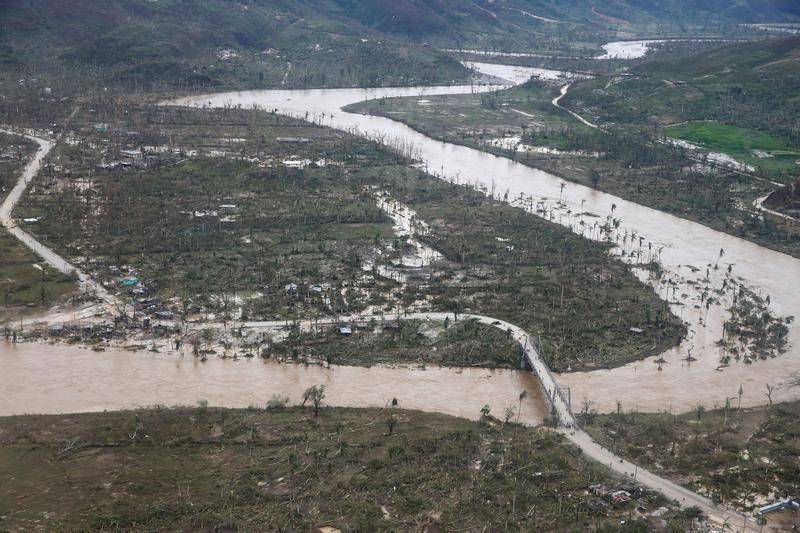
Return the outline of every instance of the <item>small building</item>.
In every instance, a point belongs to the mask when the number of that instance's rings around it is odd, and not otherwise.
[[[349,326],[342,326],[338,327],[340,335],[345,336],[351,336],[352,334],[352,328]]]
[[[160,319],[169,320],[173,319],[175,314],[171,311],[167,310],[162,310],[160,311],[156,311],[155,314],[156,318]]]
[[[285,292],[288,294],[295,294],[297,293],[299,288],[297,284],[293,282],[292,282],[285,285]]]

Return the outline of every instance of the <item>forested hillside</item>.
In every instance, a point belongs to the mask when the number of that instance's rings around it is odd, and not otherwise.
[[[455,61],[435,50],[449,46],[518,49],[594,46],[614,36],[616,31],[688,34],[701,24],[734,25],[743,22],[799,20],[800,5],[788,0],[694,0],[686,1],[616,0],[599,3],[583,0],[211,0],[202,2],[185,0],[71,0],[6,0],[0,7],[0,71],[12,77],[78,75],[128,87],[291,87],[381,85],[444,82],[467,79],[469,73]]]
[[[199,2],[179,0],[114,0],[106,2],[83,0],[64,2],[54,0],[12,1],[1,6],[0,70],[13,76],[50,77],[81,75],[85,79],[99,78],[105,84],[150,88],[233,87],[289,87],[383,85],[447,82],[468,77],[469,72],[456,61],[430,47],[380,34],[352,20],[338,20],[297,4],[293,10],[277,1],[236,2],[221,0]]]

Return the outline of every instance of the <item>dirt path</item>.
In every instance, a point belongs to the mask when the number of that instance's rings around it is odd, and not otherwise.
[[[593,129],[600,129],[599,126],[585,119],[581,116],[574,112],[560,105],[560,101],[567,93],[571,85],[572,84],[567,84],[561,88],[561,91],[559,96],[552,100],[552,104],[556,107],[565,111],[571,115],[579,121],[589,127]]]
[[[21,136],[34,142],[38,145],[38,150],[23,171],[17,183],[0,206],[0,223],[7,231],[48,264],[60,272],[67,275],[76,275],[83,289],[95,293],[107,310],[113,313],[117,302],[116,298],[112,295],[99,283],[95,281],[18,226],[13,218],[12,213],[30,183],[40,170],[46,157],[55,145],[54,141],[41,138],[5,129],[0,129],[2,133]]]
[[[777,217],[790,221],[797,222],[797,219],[789,215],[764,207],[763,204],[767,199],[770,195],[768,195],[758,198],[753,202],[753,205],[756,210],[760,212],[764,212]]]

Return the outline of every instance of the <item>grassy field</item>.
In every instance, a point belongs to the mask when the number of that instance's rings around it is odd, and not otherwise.
[[[774,176],[782,174],[800,176],[800,167],[797,163],[800,159],[800,150],[791,147],[776,136],[761,132],[713,122],[692,122],[682,125],[673,127],[666,130],[671,137],[688,141],[701,146],[707,150],[724,153],[755,168],[762,175]]]
[[[649,515],[665,503],[658,496],[646,494],[623,506],[610,506],[587,491],[590,484],[601,483],[616,491],[624,486],[563,442],[563,438],[548,431],[400,410],[366,410],[321,408],[317,417],[311,409],[223,410],[202,407],[198,409],[158,409],[108,413],[0,418],[0,526],[3,530],[166,531],[299,531],[471,531],[494,530],[521,531],[647,531],[655,529],[681,531],[694,524],[690,513],[668,511],[657,518]]]
[[[581,416],[586,429],[594,438],[619,454],[706,495],[717,501],[731,502],[746,511],[782,498],[795,496],[800,488],[800,403],[782,403],[763,408],[741,409],[736,408],[737,399],[733,397],[728,408],[706,411],[700,408],[691,413],[676,416],[670,414],[622,413],[600,416],[589,413]]]

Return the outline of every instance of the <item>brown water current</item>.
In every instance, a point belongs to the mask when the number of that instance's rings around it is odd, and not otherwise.
[[[699,295],[708,288],[719,289],[726,280],[728,265],[739,281],[764,295],[770,294],[774,314],[800,316],[800,262],[793,258],[687,220],[569,182],[562,192],[562,179],[507,159],[460,146],[435,141],[393,120],[341,112],[341,106],[371,98],[487,91],[487,86],[368,89],[339,89],[296,91],[253,91],[191,97],[174,103],[194,106],[255,105],[314,120],[339,129],[359,131],[383,142],[409,144],[432,172],[442,177],[522,199],[538,213],[588,238],[600,238],[592,222],[621,219],[613,237],[627,262],[636,263],[641,250],[656,250],[665,276],[657,282],[638,272],[666,300],[669,286],[676,288],[669,300],[673,311],[689,324],[690,336],[682,345],[662,355],[667,362],[658,366],[654,357],[615,369],[559,375],[558,382],[570,387],[576,412],[585,397],[601,412],[615,411],[617,400],[627,409],[687,411],[699,403],[709,407],[724,404],[726,398],[735,397],[742,386],[742,406],[766,404],[766,384],[780,386],[799,367],[800,354],[796,324],[791,326],[789,351],[782,356],[748,365],[739,362],[719,370],[720,349],[716,345],[730,298],[722,297],[722,304],[705,310]],[[476,370],[364,368],[291,366],[259,361],[211,360],[205,363],[172,354],[133,353],[120,350],[98,352],[72,347],[35,344],[13,345],[0,343],[0,413],[93,411],[156,404],[193,404],[204,398],[212,405],[236,407],[265,403],[272,394],[286,394],[296,403],[306,386],[327,384],[329,405],[381,406],[396,396],[401,406],[476,418],[482,405],[489,404],[497,416],[516,401],[523,388],[536,400],[523,409],[523,420],[535,424],[545,413],[538,384],[532,375],[522,372]],[[773,395],[773,401],[800,398],[800,389],[781,386]],[[717,271],[712,268],[722,247],[726,251]],[[697,361],[685,361],[690,349]],[[593,213],[586,217],[574,213]]]
[[[800,370],[800,352],[796,323],[790,327],[789,350],[782,356],[748,365],[739,362],[718,371],[720,351],[714,343],[722,337],[723,310],[731,304],[728,296],[706,313],[699,296],[706,289],[719,289],[727,278],[729,265],[736,280],[764,295],[771,295],[771,312],[783,316],[800,316],[800,260],[693,222],[586,187],[566,182],[552,174],[473,149],[433,140],[392,119],[342,112],[341,107],[366,99],[397,96],[418,96],[486,91],[484,86],[405,88],[235,92],[184,98],[172,104],[216,107],[228,105],[257,106],[291,115],[310,118],[335,128],[358,132],[384,142],[410,146],[431,172],[442,178],[470,184],[514,198],[524,198],[521,204],[541,206],[538,213],[560,223],[589,238],[601,238],[592,232],[593,221],[621,220],[612,237],[626,253],[626,262],[637,263],[638,259],[630,254],[659,249],[658,259],[667,279],[674,283],[676,297],[671,299],[673,311],[689,323],[690,336],[681,346],[663,355],[670,362],[659,367],[652,358],[612,370],[562,375],[559,379],[571,388],[575,405],[585,396],[601,411],[615,410],[617,400],[626,408],[687,410],[700,403],[708,407],[725,404],[725,399],[736,395],[741,385],[744,390],[742,405],[766,404],[766,384],[780,386],[773,399],[800,399],[800,389],[783,385],[793,372]],[[681,362],[691,348],[697,360],[690,365]],[[649,281],[663,297],[665,292],[663,282]],[[725,252],[717,270],[713,269],[722,248]],[[592,213],[581,225],[579,213]]]
[[[203,363],[190,354],[139,352],[114,349],[98,352],[76,346],[24,343],[14,344],[0,339],[0,416],[30,413],[64,413],[127,409],[155,405],[195,405],[203,399],[213,406],[239,408],[264,405],[274,395],[286,395],[292,403],[301,403],[303,390],[311,386],[324,384],[326,388],[325,404],[330,406],[383,407],[395,397],[401,407],[442,413],[477,420],[483,405],[488,404],[495,416],[502,417],[507,406],[518,405],[520,391],[527,390],[529,396],[522,402],[521,421],[533,425],[540,424],[548,412],[538,381],[533,374],[523,371],[473,369],[360,367],[334,366],[330,369],[314,365],[283,364],[257,359],[211,359]]]

